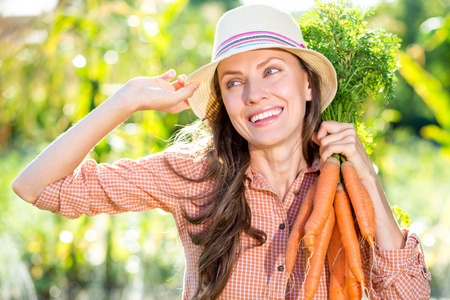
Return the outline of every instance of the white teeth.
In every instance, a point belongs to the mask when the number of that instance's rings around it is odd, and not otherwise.
[[[277,109],[270,110],[254,116],[249,120],[252,122],[256,122],[262,119],[277,115],[280,113],[281,113],[282,109],[281,108],[277,108]]]

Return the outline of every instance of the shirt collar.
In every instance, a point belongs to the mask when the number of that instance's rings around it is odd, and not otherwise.
[[[315,157],[313,160],[312,164],[303,171],[302,169],[299,174],[303,172],[302,171],[305,173],[311,173],[320,170],[320,162],[319,157]],[[247,178],[251,181],[253,181],[256,175],[257,176],[261,176],[261,174],[256,171],[250,166],[249,166],[246,171],[245,174],[246,178]]]

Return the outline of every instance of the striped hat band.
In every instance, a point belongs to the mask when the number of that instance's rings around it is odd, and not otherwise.
[[[236,35],[228,39],[219,45],[214,55],[214,60],[219,59],[231,50],[248,47],[253,47],[256,45],[267,45],[268,47],[273,44],[293,47],[306,48],[305,44],[299,43],[280,34],[268,31],[253,31]]]

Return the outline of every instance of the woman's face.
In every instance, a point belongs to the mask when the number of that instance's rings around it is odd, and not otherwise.
[[[283,50],[263,49],[240,53],[224,60],[218,65],[217,74],[225,107],[233,125],[239,134],[248,141],[250,147],[254,147],[262,149],[284,145],[288,147],[294,147],[301,141],[302,127],[305,111],[306,101],[312,101],[312,91],[310,86],[308,74],[303,70],[296,56]]]

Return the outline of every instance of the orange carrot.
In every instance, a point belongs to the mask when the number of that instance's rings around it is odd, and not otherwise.
[[[314,199],[313,210],[310,217],[305,225],[305,231],[304,242],[310,254],[314,252],[315,239],[322,230],[326,222],[334,200],[337,184],[339,180],[340,171],[340,161],[335,157],[331,156],[326,161],[318,178],[316,194]]]
[[[351,300],[358,300],[362,299],[362,288],[360,284],[352,272],[350,268],[347,268],[347,285],[348,299]]]
[[[305,246],[306,256],[308,259],[313,254],[315,247],[317,237],[311,234],[305,233],[303,237],[303,242]]]
[[[345,251],[342,245],[339,230],[336,222],[335,222],[328,248],[327,257],[329,266],[330,276],[330,300],[346,300],[346,270],[347,268]]]
[[[360,180],[359,182],[361,191],[363,195],[363,199],[365,200],[366,207],[370,222],[371,229],[370,229],[375,235],[375,214],[373,205],[372,201],[368,192]]]
[[[344,179],[345,186],[351,201],[362,236],[365,238],[372,248],[374,247],[374,235],[375,237],[374,225],[371,225],[371,219],[367,211],[367,207],[366,202],[372,200],[364,200],[364,193],[361,188],[363,186],[360,182],[353,165],[350,161],[346,161],[342,164],[341,169],[342,175]]]
[[[338,183],[334,205],[336,213],[336,222],[337,222],[343,246],[347,254],[348,264],[353,273],[359,282],[364,286],[364,274],[362,270],[362,267],[360,251],[358,240],[356,233],[349,199],[342,183]]]
[[[293,269],[297,254],[299,246],[300,241],[304,233],[304,226],[312,211],[313,205],[314,196],[316,192],[317,180],[310,186],[305,196],[302,204],[293,226],[292,230],[289,235],[286,252],[286,267],[288,272],[291,273]]]
[[[331,207],[326,223],[323,229],[320,233],[317,238],[315,250],[309,260],[309,266],[306,277],[304,285],[305,289],[305,299],[312,299],[317,291],[323,269],[328,246],[333,229],[335,221],[335,215],[333,207]]]

